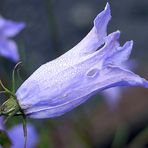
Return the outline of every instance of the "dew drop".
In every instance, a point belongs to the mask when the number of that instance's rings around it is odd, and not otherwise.
[[[95,68],[93,69],[92,69],[87,72],[87,76],[89,77],[93,77],[97,75],[99,73],[99,69]]]

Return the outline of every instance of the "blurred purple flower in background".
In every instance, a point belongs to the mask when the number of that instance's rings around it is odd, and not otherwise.
[[[107,36],[106,29],[107,31],[107,25],[111,17],[109,4],[107,4],[104,10],[95,18],[94,22],[94,26],[85,38],[77,45],[69,51],[64,54],[58,58],[54,60],[43,65],[32,74],[20,87],[16,92],[16,96],[20,106],[23,110],[26,115],[32,118],[46,118],[60,116],[76,107],[84,102],[94,94],[98,92],[111,87],[122,86],[139,86],[148,87],[148,82],[144,79],[130,71],[123,65],[128,59],[132,49],[133,41],[128,41],[121,47],[118,41],[121,32],[117,31],[112,33]]]
[[[3,130],[4,129],[3,118],[4,117],[0,117],[0,130]]]
[[[24,146],[24,135],[23,131],[22,124],[18,124],[20,125],[17,125],[13,127],[9,130],[8,129],[8,134],[12,142],[12,144],[11,148],[20,148]],[[31,124],[27,124],[27,148],[33,148],[37,145],[38,141],[38,137],[37,133],[35,129]]]
[[[22,124],[18,124],[20,125],[17,125],[13,127],[9,130],[7,130],[8,135],[12,143],[12,144],[11,148],[22,148],[24,145],[24,138],[23,127],[22,129],[23,125]],[[31,124],[27,124],[27,148],[33,148],[37,145],[38,141],[38,135],[35,129]],[[5,129],[3,123],[3,119],[4,118],[0,117],[0,129],[3,130]],[[1,145],[0,147],[1,148]]]
[[[25,24],[21,22],[22,23],[18,23],[10,20],[4,19],[1,15],[0,17],[0,56],[2,56],[11,60],[15,62],[18,62],[19,60],[19,55],[16,43],[12,40],[8,38],[10,38],[13,37],[19,33],[23,28],[24,30]]]

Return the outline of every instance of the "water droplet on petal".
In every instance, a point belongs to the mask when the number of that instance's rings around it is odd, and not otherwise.
[[[87,72],[87,76],[89,77],[93,77],[92,78],[96,76],[99,72],[99,69],[95,68],[92,69]]]

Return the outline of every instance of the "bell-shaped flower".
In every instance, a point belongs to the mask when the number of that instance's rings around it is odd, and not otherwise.
[[[59,116],[71,110],[84,102],[94,94],[106,89],[113,87],[120,86],[139,86],[148,87],[148,82],[144,79],[127,69],[123,65],[123,63],[128,60],[133,46],[133,41],[128,41],[121,47],[118,41],[121,32],[117,31],[112,33],[107,36],[106,32],[108,23],[111,18],[109,4],[107,4],[104,10],[95,18],[94,22],[94,26],[85,38],[78,44],[73,48],[58,58],[43,65],[36,70],[18,89],[16,93],[16,97],[21,108],[28,117],[35,118],[47,118]]]
[[[19,55],[16,43],[12,40],[10,38],[15,36],[16,35],[23,29],[24,29],[25,25],[25,24],[21,22],[19,23],[6,19],[4,19],[1,15],[0,17],[0,56],[2,56],[11,60],[15,62],[18,62],[19,60]]]

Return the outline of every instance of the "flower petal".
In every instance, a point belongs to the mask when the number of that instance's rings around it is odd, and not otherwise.
[[[109,20],[110,22],[111,17],[110,10],[110,6],[108,2],[105,7],[104,11],[103,11],[99,14],[97,16],[94,21],[94,27],[97,33],[99,42],[100,42],[100,38],[102,40],[107,34],[107,27]]]
[[[113,55],[117,50],[117,49],[119,46],[120,45],[118,40],[120,36],[120,30],[119,32],[118,30],[110,34],[106,37],[105,38],[105,44],[99,51],[98,49],[98,54],[103,56],[104,60],[107,60],[105,59]]]
[[[6,19],[4,19],[1,15],[0,20],[0,37],[13,37],[19,33],[23,28],[24,30],[25,24],[26,23],[19,22],[19,23]]]
[[[0,39],[0,56],[6,57],[7,58],[15,62],[17,62],[19,60],[19,56],[17,47],[15,42],[11,40],[7,39]]]
[[[111,57],[114,53],[116,53],[119,46],[119,44],[118,40],[120,36],[120,31],[115,31],[117,32],[114,32],[110,34],[106,37],[105,38],[105,45],[99,50],[98,50],[95,52],[89,55],[89,61],[91,57],[93,61],[97,60],[99,61],[98,64],[98,68],[101,69],[104,64],[105,63],[107,58]]]
[[[65,103],[53,106],[47,105],[47,102],[46,105],[40,104],[30,107],[32,108],[27,109],[25,113],[28,117],[33,118],[39,119],[46,118],[51,118],[60,116],[64,114],[69,111],[70,111],[86,101],[90,96],[89,95],[81,98],[78,98],[70,100]]]
[[[110,66],[106,67],[103,71],[102,69],[102,75],[105,75],[103,76],[101,81],[103,82],[102,84],[102,88],[105,89],[112,87],[121,86],[142,86],[146,88],[148,88],[148,81],[144,79],[139,76],[128,70],[122,69],[118,67],[115,67]]]
[[[122,66],[128,59],[131,53],[133,45],[133,41],[129,41],[127,42],[122,46],[124,47],[121,47],[117,48],[116,52],[114,53],[105,60],[104,65],[108,65],[109,64],[114,65],[118,66],[116,65],[120,66],[121,65]]]
[[[107,2],[105,9],[100,13],[98,15],[95,19],[94,22],[94,27],[92,29],[84,39],[80,42],[73,48],[69,51],[67,53],[71,52],[74,54],[72,55],[79,54],[80,56],[84,54],[88,54],[93,52],[97,50],[104,42],[104,37],[106,37],[107,33],[107,31],[106,33],[108,23],[111,18],[110,9],[110,7],[108,3]]]

